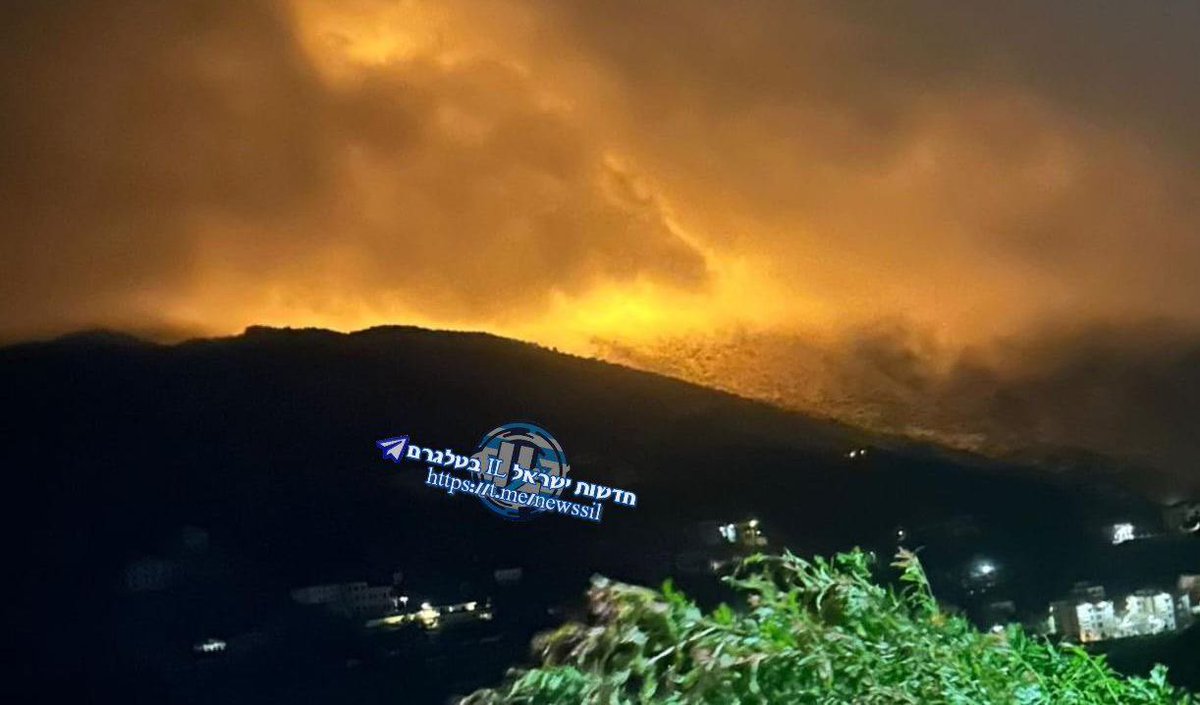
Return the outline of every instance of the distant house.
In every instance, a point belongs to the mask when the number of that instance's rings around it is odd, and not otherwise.
[[[292,590],[290,594],[294,602],[304,605],[322,606],[345,616],[357,618],[376,618],[394,614],[399,611],[402,596],[398,596],[392,585],[372,586],[365,582],[344,583],[313,585]]]
[[[757,551],[765,550],[769,543],[758,519],[751,518],[741,521],[729,522],[707,521],[694,524],[682,530],[683,543],[674,555],[675,568],[683,573],[698,574],[719,573],[733,566],[743,557]]]
[[[1051,633],[1058,633],[1065,639],[1085,643],[1174,632],[1187,627],[1192,620],[1190,599],[1186,593],[1176,596],[1160,590],[1141,590],[1126,596],[1120,608],[1111,599],[1105,599],[1103,587],[1079,585],[1070,597],[1052,604],[1050,612]]]

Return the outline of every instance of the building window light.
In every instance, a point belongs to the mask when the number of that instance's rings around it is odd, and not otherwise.
[[[1120,523],[1113,526],[1112,541],[1112,545],[1118,545],[1136,539],[1134,527],[1131,523]]]

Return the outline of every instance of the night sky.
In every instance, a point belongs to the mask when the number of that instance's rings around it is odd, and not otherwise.
[[[639,366],[881,429],[994,452],[1067,445],[1097,451],[1139,467],[1144,487],[1169,500],[1200,490],[1200,8],[1195,2],[915,2],[459,0],[210,0],[17,0],[0,11],[0,340],[18,341],[92,327],[113,327],[161,340],[236,333],[251,324],[357,329],[389,322],[486,331]]]

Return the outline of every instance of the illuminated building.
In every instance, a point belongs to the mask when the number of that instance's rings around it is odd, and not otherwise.
[[[1103,588],[1096,586],[1076,587],[1070,598],[1053,603],[1050,608],[1049,631],[1070,640],[1086,643],[1131,637],[1148,636],[1179,631],[1190,625],[1193,620],[1191,601],[1187,593],[1176,596],[1164,591],[1144,590],[1126,596],[1119,608],[1112,600],[1105,599]]]
[[[1080,615],[1078,608],[1081,604],[1097,604],[1105,601],[1105,592],[1102,586],[1079,583],[1073,588],[1069,597],[1063,600],[1053,602],[1050,608],[1049,627],[1050,633],[1060,635],[1064,638],[1074,641],[1081,641],[1082,627]],[[1090,610],[1086,612],[1089,619],[1089,627],[1096,626],[1093,619],[1094,611]]]
[[[397,596],[392,585],[372,586],[364,582],[345,583],[316,585],[292,590],[291,597],[295,602],[305,605],[321,605],[341,614],[353,617],[376,617],[396,613],[402,604],[408,600],[405,596]]]
[[[711,521],[701,522],[686,529],[683,533],[684,542],[674,557],[676,569],[684,573],[720,573],[734,566],[745,556],[763,550],[769,543],[758,518],[750,518],[743,521],[723,523]]]
[[[1170,594],[1163,592],[1142,591],[1128,596],[1125,603],[1125,608],[1120,621],[1120,636],[1141,636],[1175,631],[1177,626],[1175,601]]]
[[[1078,638],[1080,642],[1087,643],[1106,640],[1117,636],[1117,619],[1113,603],[1110,599],[1097,602],[1087,602],[1076,604],[1075,609],[1078,625]]]
[[[1117,545],[1134,540],[1136,537],[1134,525],[1129,523],[1119,523],[1112,526],[1112,544]]]
[[[477,621],[490,621],[493,617],[492,606],[490,600],[440,605],[435,605],[427,601],[420,603],[417,610],[370,620],[365,625],[370,628],[381,627],[398,627],[410,624],[415,624],[426,631],[436,631],[447,625]]]
[[[227,647],[227,643],[223,640],[215,638],[211,638],[193,645],[193,651],[198,654],[208,654],[219,653],[225,651]]]
[[[767,539],[761,530],[759,521],[753,518],[743,522],[723,524],[718,527],[718,533],[727,543],[739,545],[748,548],[759,548],[767,545]]]

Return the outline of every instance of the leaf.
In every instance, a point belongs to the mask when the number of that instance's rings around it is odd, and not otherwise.
[[[590,705],[638,703],[645,705],[739,705],[743,703],[788,703],[894,705],[1198,705],[1195,700],[1170,686],[1163,667],[1156,667],[1147,678],[1124,678],[1114,673],[1104,660],[1074,646],[1058,646],[1011,627],[1001,638],[979,632],[963,619],[939,611],[916,553],[902,551],[893,562],[905,587],[900,596],[872,581],[872,556],[858,550],[825,559],[805,560],[790,554],[748,557],[725,582],[747,597],[745,606],[737,609],[723,603],[706,615],[668,580],[658,592],[597,577],[588,592],[593,617],[590,624],[568,624],[536,641],[543,665],[533,670],[512,672],[503,686],[474,692],[463,705]]]

